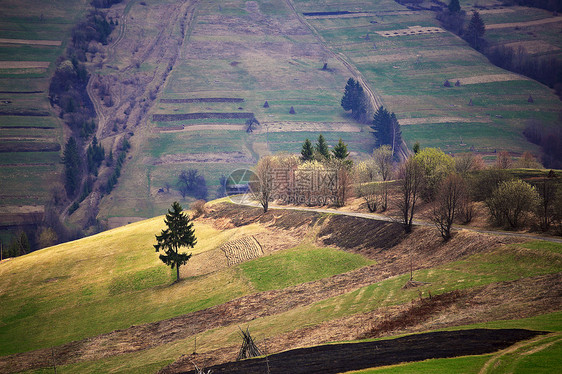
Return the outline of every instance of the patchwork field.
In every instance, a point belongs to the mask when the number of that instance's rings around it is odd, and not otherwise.
[[[17,206],[32,205],[41,210],[49,200],[53,188],[61,188],[61,145],[64,141],[61,122],[57,115],[51,108],[48,98],[49,81],[54,68],[55,61],[62,53],[71,29],[83,13],[87,1],[56,0],[39,2],[32,0],[13,1],[8,0],[0,2],[0,27],[2,31],[0,42],[0,206],[7,207],[10,211],[6,217],[0,212],[0,221],[2,225],[10,223],[9,213],[18,214]],[[4,242],[8,242],[10,238],[3,236]]]
[[[296,152],[307,137],[314,141],[321,131],[333,146],[342,137],[354,155],[370,153],[374,144],[374,137],[359,133],[368,129],[352,121],[339,105],[345,83],[352,74],[342,62],[330,57],[331,53],[285,2],[273,1],[212,1],[197,3],[175,63],[149,113],[146,129],[134,133],[142,136],[122,179],[110,198],[100,204],[100,217],[112,217],[121,215],[147,217],[157,215],[173,200],[179,198],[179,193],[172,188],[169,193],[158,193],[166,183],[174,186],[181,170],[196,168],[204,175],[209,186],[209,197],[213,198],[221,176],[227,176],[235,169],[252,166],[260,156],[279,151]],[[143,10],[153,16],[157,10],[130,3],[129,14],[132,20]],[[128,19],[123,38],[133,37],[136,26]],[[255,117],[260,124],[247,133],[246,119]],[[323,63],[328,62],[328,68],[322,71]],[[112,61],[119,62],[122,58],[116,57]],[[289,114],[291,106],[296,114]]]
[[[332,146],[342,137],[355,159],[364,158],[373,151],[374,139],[368,126],[355,123],[339,106],[345,83],[351,75],[362,80],[374,93],[374,99],[396,113],[403,126],[403,137],[410,148],[417,140],[423,146],[439,147],[449,153],[472,151],[489,154],[506,149],[515,154],[528,150],[538,153],[538,148],[525,140],[521,131],[531,119],[549,125],[557,123],[562,104],[550,89],[529,79],[495,67],[458,37],[442,29],[431,11],[413,11],[390,0],[371,2],[351,1],[234,1],[185,2],[189,10],[181,27],[185,35],[177,52],[177,58],[171,60],[145,59],[139,37],[143,34],[149,47],[161,32],[153,21],[141,26],[138,19],[156,19],[169,4],[164,1],[120,4],[110,10],[123,19],[115,45],[107,50],[107,57],[99,74],[100,81],[113,82],[106,75],[120,69],[141,79],[151,71],[159,71],[166,60],[174,64],[161,85],[147,84],[157,89],[156,95],[145,94],[151,105],[146,115],[122,130],[134,132],[132,153],[120,182],[112,194],[101,201],[99,218],[114,220],[118,217],[150,217],[158,214],[181,195],[173,188],[180,172],[190,168],[198,169],[206,178],[210,198],[214,197],[221,176],[228,176],[233,170],[253,165],[260,156],[277,152],[299,152],[305,138],[315,140],[321,132]],[[498,9],[495,3],[482,13],[486,23],[542,21],[546,16],[544,12],[515,7]],[[107,124],[98,135],[112,145],[117,135],[109,131],[115,121],[119,122],[129,101],[124,96],[112,109],[104,108],[103,122]],[[554,51],[559,47],[540,34],[541,44],[533,43],[535,50]],[[261,123],[247,132],[246,120],[252,115]],[[443,87],[445,80],[449,80],[453,87]],[[540,23],[547,28],[557,23]],[[535,103],[526,102],[531,94]],[[135,69],[135,57],[140,61]]]
[[[485,152],[497,149],[509,149],[516,152],[536,149],[523,138],[521,131],[529,119],[536,119],[551,125],[555,123],[562,105],[549,89],[531,80],[502,70],[488,63],[485,57],[473,50],[461,39],[447,32],[429,33],[425,31],[440,28],[432,12],[401,12],[405,9],[392,1],[371,4],[379,12],[355,18],[319,17],[307,20],[325,39],[329,45],[345,55],[363,74],[369,83],[381,96],[386,106],[396,113],[400,122],[404,121],[408,126],[403,127],[403,135],[410,146],[418,140],[422,146],[436,146],[452,153],[474,150]],[[553,16],[545,11],[516,7],[505,9],[495,9],[483,12],[482,16],[486,24],[531,20],[531,24],[518,25],[521,34],[528,26],[549,28],[555,35],[558,20],[544,19]],[[322,2],[332,5],[325,10],[347,10],[365,7],[364,3],[349,1],[345,6],[340,2]],[[310,11],[312,2],[294,1],[299,11]],[[526,102],[529,95],[541,98],[532,104]],[[533,37],[548,43],[545,34]],[[514,34],[496,28],[507,38]],[[461,1],[461,7],[470,9],[470,4]],[[452,87],[443,87],[445,80],[450,80]],[[559,50],[556,42],[550,50]],[[494,35],[491,29],[487,35],[494,39]],[[479,2],[479,6],[497,5],[484,3]],[[452,86],[458,79],[460,87]],[[456,120],[450,122],[445,119],[452,117]],[[496,132],[491,138],[489,131]],[[471,99],[474,106],[468,105]]]
[[[528,150],[537,153],[539,149],[525,140],[521,132],[529,120],[552,126],[557,124],[562,104],[549,88],[526,78],[495,67],[458,37],[442,29],[431,11],[415,11],[390,0],[367,2],[357,0],[211,1],[128,0],[113,6],[105,12],[119,23],[106,46],[96,45],[99,53],[89,54],[88,67],[93,74],[88,89],[98,115],[97,137],[106,149],[115,149],[123,137],[130,137],[132,146],[118,183],[110,195],[80,207],[75,217],[85,217],[85,209],[99,210],[98,219],[113,226],[122,217],[136,219],[161,214],[171,202],[181,198],[175,187],[179,172],[194,167],[206,178],[210,198],[214,198],[221,176],[228,176],[233,170],[252,166],[260,156],[277,152],[298,152],[306,137],[314,141],[322,132],[332,147],[341,137],[356,160],[367,157],[373,151],[374,139],[367,125],[355,123],[339,104],[347,78],[354,77],[364,83],[375,105],[384,104],[400,120],[406,145],[436,146],[449,153],[472,151],[487,154],[506,149],[516,155]],[[6,156],[0,168],[7,177],[1,183],[4,204],[41,204],[48,191],[36,196],[16,187],[30,167],[36,169],[31,175],[42,175],[52,186],[60,177],[61,165],[56,160],[63,134],[45,96],[53,62],[61,52],[74,18],[64,16],[84,6],[84,2],[69,4],[60,0],[46,12],[37,8],[24,18],[12,7],[2,14],[0,22],[7,31],[0,40],[0,148]],[[542,10],[502,6],[496,0],[476,3],[489,27],[487,37],[494,43],[523,46],[536,55],[556,56],[560,53],[559,18]],[[245,121],[254,117],[260,122],[249,131]],[[461,6],[469,12],[476,4],[462,1]],[[24,164],[32,165],[16,170],[12,168]],[[444,88],[445,79],[453,84]]]

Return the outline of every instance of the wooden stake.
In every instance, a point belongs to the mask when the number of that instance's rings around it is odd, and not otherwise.
[[[56,364],[55,356],[54,351],[54,347],[52,347],[52,356],[53,364],[54,374],[56,374],[57,373]]]

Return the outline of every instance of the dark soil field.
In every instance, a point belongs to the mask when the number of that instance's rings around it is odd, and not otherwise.
[[[471,330],[436,332],[414,335],[389,340],[359,343],[335,344],[292,350],[269,356],[265,358],[245,360],[210,367],[208,369],[215,373],[245,374],[258,373],[284,374],[288,373],[297,374],[334,374],[361,369],[436,358],[443,358],[490,353],[507,347],[519,341],[533,338],[543,332],[516,329],[476,329]],[[187,371],[182,373],[195,373],[195,371]]]

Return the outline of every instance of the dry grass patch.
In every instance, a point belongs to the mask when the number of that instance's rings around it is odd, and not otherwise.
[[[547,18],[539,20],[529,21],[525,22],[507,23],[496,24],[486,25],[486,29],[488,30],[505,28],[526,27],[538,26],[551,23],[562,22],[562,16],[556,16],[558,17]]]
[[[533,54],[558,51],[560,48],[552,45],[544,41],[538,40],[530,40],[528,41],[524,41],[505,44],[504,46],[512,48],[516,50],[520,47],[523,47],[528,53]]]
[[[254,130],[254,133],[259,134],[269,132],[360,132],[361,128],[355,124],[344,122],[300,122],[290,122],[280,121],[278,122],[265,122],[260,126]]]
[[[49,40],[38,40],[16,39],[6,39],[0,38],[0,43],[3,44],[16,44],[33,45],[54,46],[59,46],[63,43],[61,41]]]
[[[45,61],[0,61],[0,69],[19,69],[36,68],[40,68],[45,69],[49,67],[50,63],[51,62]]]
[[[262,256],[264,252],[259,242],[252,236],[248,236],[225,243],[220,249],[224,254],[227,260],[229,266],[241,263]]]
[[[253,163],[254,161],[253,157],[242,152],[226,152],[222,153],[204,153],[182,154],[167,155],[163,156],[158,160],[154,162],[154,165],[162,165],[182,163]]]
[[[456,82],[458,79],[462,85],[466,85],[487,83],[520,80],[528,80],[530,79],[517,74],[511,73],[507,73],[503,74],[494,74],[474,76],[473,77],[455,78],[449,79],[450,82]]]
[[[212,131],[221,130],[227,130],[244,131],[247,129],[247,125],[237,124],[211,123],[210,123],[208,124],[188,125],[174,126],[162,128],[157,129],[158,132],[173,133],[184,132],[203,131],[214,130]]]

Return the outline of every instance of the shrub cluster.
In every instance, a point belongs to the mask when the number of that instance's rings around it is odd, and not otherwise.
[[[126,158],[127,153],[130,148],[130,144],[128,140],[124,138],[121,144],[118,148],[118,154],[113,171],[107,181],[104,192],[108,194],[111,192],[117,183],[120,176],[121,170]]]

